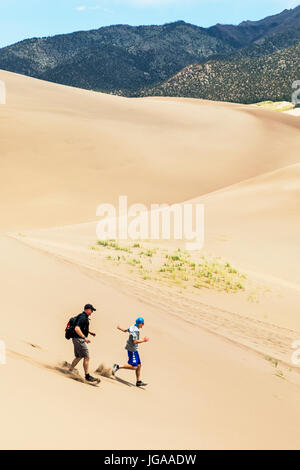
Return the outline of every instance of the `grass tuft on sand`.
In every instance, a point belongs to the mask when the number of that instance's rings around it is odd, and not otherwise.
[[[295,104],[291,102],[283,101],[276,102],[270,101],[266,101],[262,102],[256,103],[256,106],[275,111],[280,112],[290,111],[291,110],[295,108]]]
[[[105,259],[113,263],[127,265],[131,273],[134,272],[144,280],[154,280],[172,286],[181,286],[185,288],[189,287],[195,291],[203,288],[232,293],[246,290],[245,286],[246,276],[241,273],[228,262],[223,261],[219,258],[191,253],[184,250],[178,249],[173,253],[157,247],[142,247],[139,242],[129,246],[123,243],[120,245],[114,240],[108,240],[106,241],[98,241],[95,246],[90,247],[90,250],[103,254]],[[107,253],[112,250],[122,253],[122,255],[113,256]]]

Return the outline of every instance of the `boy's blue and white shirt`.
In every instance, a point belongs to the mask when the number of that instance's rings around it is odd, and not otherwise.
[[[131,352],[136,352],[138,349],[138,344],[134,344],[133,341],[138,341],[140,337],[140,332],[138,327],[134,325],[129,328],[128,328],[127,332],[129,333],[129,338],[126,344],[126,345],[125,349]]]

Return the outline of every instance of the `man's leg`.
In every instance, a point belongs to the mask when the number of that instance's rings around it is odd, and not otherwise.
[[[88,375],[89,373],[89,357],[85,357],[84,360],[83,364],[85,375]]]
[[[72,372],[79,362],[80,362],[82,358],[75,358],[72,363],[70,368],[69,371]]]

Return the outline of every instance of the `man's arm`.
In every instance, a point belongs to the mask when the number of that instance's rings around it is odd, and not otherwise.
[[[78,326],[75,327],[75,332],[83,339],[88,343],[90,342],[83,334],[80,327]]]

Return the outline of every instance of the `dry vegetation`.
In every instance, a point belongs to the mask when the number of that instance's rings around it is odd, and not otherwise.
[[[215,257],[209,256],[199,255],[199,253],[192,253],[179,249],[173,251],[157,247],[145,247],[138,243],[131,243],[130,245],[120,244],[115,240],[109,240],[105,241],[99,241],[94,245],[89,248],[112,263],[126,265],[131,272],[135,272],[140,277],[145,280],[150,279],[170,285],[179,285],[184,288],[189,287],[196,289],[208,288],[226,292],[237,292],[245,289],[246,276],[233,267],[227,262]]]

